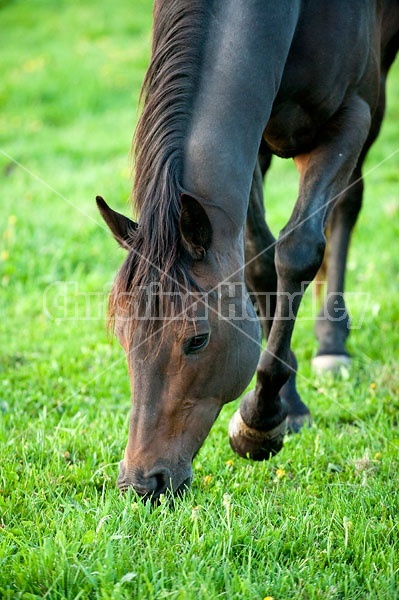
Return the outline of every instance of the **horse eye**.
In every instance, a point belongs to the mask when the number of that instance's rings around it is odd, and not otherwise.
[[[209,339],[209,333],[197,335],[191,338],[186,342],[185,347],[185,353],[187,354],[194,353],[206,347]]]

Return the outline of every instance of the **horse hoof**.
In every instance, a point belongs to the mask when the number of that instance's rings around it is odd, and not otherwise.
[[[310,426],[312,422],[310,412],[299,415],[288,415],[287,422],[287,432],[295,434],[300,432],[301,429],[305,426]]]
[[[239,409],[234,414],[230,421],[229,428],[229,438],[232,449],[241,457],[256,460],[266,460],[278,453],[283,446],[283,442],[284,436],[287,430],[287,417],[277,426],[271,430],[266,432],[254,429],[246,425],[242,418]]]
[[[321,355],[315,356],[312,360],[312,367],[314,371],[318,373],[331,372],[335,373],[339,372],[341,368],[348,368],[351,363],[351,358],[347,355]]]

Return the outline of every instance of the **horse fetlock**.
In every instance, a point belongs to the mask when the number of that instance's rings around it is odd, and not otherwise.
[[[239,455],[244,458],[249,458],[255,460],[266,460],[278,453],[283,446],[284,436],[287,430],[287,417],[285,416],[282,422],[272,429],[268,431],[261,431],[248,426],[244,421],[239,410],[234,413],[230,421],[229,428],[229,438],[232,449]]]
[[[347,339],[350,333],[350,318],[342,301],[338,298],[334,307],[331,306],[331,302],[324,305],[318,315],[315,325],[315,331],[319,344],[318,355],[347,355],[346,344]]]

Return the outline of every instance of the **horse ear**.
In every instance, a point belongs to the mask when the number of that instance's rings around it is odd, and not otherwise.
[[[135,231],[137,230],[138,224],[134,222],[127,217],[117,212],[110,208],[101,196],[97,196],[96,200],[98,208],[103,218],[117,241],[123,248],[128,249],[131,247],[131,243],[134,237]]]
[[[202,205],[194,198],[186,194],[182,194],[181,197],[180,229],[183,245],[192,257],[196,260],[202,260],[210,246],[212,241],[212,227],[208,216]]]

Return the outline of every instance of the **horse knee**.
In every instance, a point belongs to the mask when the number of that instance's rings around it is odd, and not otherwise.
[[[308,283],[312,281],[316,275],[322,263],[326,244],[326,239],[323,232],[315,234],[309,228],[299,227],[288,233],[283,230],[277,243],[276,248],[275,261],[277,273],[279,278],[296,286],[301,286],[304,282]]]
[[[293,370],[290,365],[288,357],[282,359],[278,358],[266,350],[261,356],[256,371],[258,385],[263,388],[268,390],[272,389],[278,392],[287,381]]]

